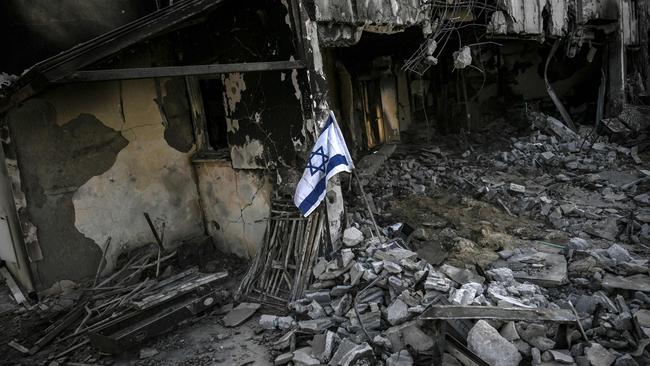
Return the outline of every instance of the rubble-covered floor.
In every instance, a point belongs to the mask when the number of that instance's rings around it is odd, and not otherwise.
[[[17,330],[2,335],[3,363],[29,364],[36,359],[39,364],[200,365],[248,365],[287,364],[304,365],[435,364],[439,356],[443,365],[460,365],[461,355],[439,348],[441,337],[430,320],[417,320],[446,305],[531,309],[572,316],[574,307],[581,321],[565,325],[559,320],[534,322],[472,319],[464,321],[466,333],[460,332],[471,351],[491,365],[650,365],[650,350],[645,350],[650,334],[650,282],[648,262],[650,252],[650,159],[645,136],[619,145],[602,137],[594,141],[588,127],[576,135],[555,131],[543,115],[535,115],[520,125],[498,121],[470,134],[438,136],[429,141],[419,135],[395,147],[384,147],[379,154],[358,163],[369,204],[382,233],[378,238],[357,183],[341,182],[347,202],[347,226],[342,243],[334,243],[336,251],[325,251],[314,265],[312,282],[303,300],[292,303],[288,311],[254,306],[239,326],[226,327],[230,299],[171,333],[139,344],[122,356],[107,356],[88,346],[57,360],[49,350],[27,358],[5,344],[10,340],[30,341],[27,333],[38,330],[32,310],[11,310],[2,316],[3,328]],[[240,262],[222,265],[233,272],[225,287],[233,292],[245,268]],[[61,294],[45,306],[52,306],[66,297]]]

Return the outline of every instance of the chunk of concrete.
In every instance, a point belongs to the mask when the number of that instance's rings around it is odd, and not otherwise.
[[[604,347],[598,343],[592,343],[591,347],[586,348],[585,354],[592,366],[609,366],[613,364],[616,359],[616,356],[610,352]]]
[[[319,366],[321,361],[311,356],[312,347],[305,347],[294,351],[292,361],[295,366]]]
[[[223,322],[226,327],[232,327],[237,326],[243,323],[255,314],[255,312],[262,306],[257,303],[241,303],[227,314],[223,317]]]
[[[475,353],[491,366],[518,366],[522,359],[522,357],[516,347],[511,343],[500,335],[498,331],[490,326],[485,320],[479,320],[469,332],[467,341],[470,350]]]
[[[349,227],[344,231],[343,236],[343,242],[345,246],[351,247],[355,246],[361,243],[364,239],[363,233],[360,230],[355,227]]]
[[[391,354],[391,356],[386,359],[386,366],[413,366],[413,358],[407,350],[402,350],[398,352]]]
[[[509,268],[504,267],[498,268],[491,269],[487,271],[487,275],[494,281],[505,283],[510,283],[514,281],[514,276],[513,271]]]
[[[391,325],[397,325],[402,323],[409,319],[410,315],[411,315],[408,311],[408,305],[400,299],[396,299],[387,309],[387,316],[388,320]]]

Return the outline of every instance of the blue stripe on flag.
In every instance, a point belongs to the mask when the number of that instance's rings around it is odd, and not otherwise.
[[[300,211],[304,214],[309,211],[312,206],[317,203],[321,195],[325,191],[326,187],[327,178],[327,174],[336,167],[340,165],[346,165],[348,164],[347,160],[344,155],[339,154],[330,158],[325,174],[321,180],[317,184],[314,188],[312,192],[302,201],[299,207]]]

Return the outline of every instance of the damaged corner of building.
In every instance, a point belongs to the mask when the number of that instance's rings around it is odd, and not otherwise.
[[[530,365],[629,366],[650,364],[650,3],[642,0],[432,0],[267,0],[97,1],[52,3],[36,0],[29,5],[10,0],[0,6],[8,56],[0,60],[0,306],[1,364],[87,365],[465,365]]]

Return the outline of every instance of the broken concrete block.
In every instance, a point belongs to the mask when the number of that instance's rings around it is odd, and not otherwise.
[[[362,278],[365,271],[364,267],[361,263],[355,262],[355,264],[351,267],[350,272],[350,286],[354,286],[359,283],[360,279]]]
[[[506,323],[501,329],[500,333],[502,337],[503,337],[510,342],[521,339],[516,329],[515,324],[513,321],[509,321],[511,322]]]
[[[355,227],[349,227],[344,231],[343,236],[343,244],[349,247],[355,246],[359,244],[364,240],[364,236],[362,232],[358,229]]]
[[[522,357],[516,347],[511,343],[500,335],[497,330],[492,327],[485,320],[479,320],[469,332],[467,341],[469,349],[475,353],[491,366],[518,366],[522,359]]]
[[[400,299],[398,298],[388,307],[387,311],[388,315],[387,316],[388,320],[391,325],[397,325],[402,323],[409,319],[411,315],[408,311],[408,305]]]
[[[448,300],[451,304],[458,305],[467,305],[471,304],[474,299],[476,294],[476,290],[472,288],[464,288],[466,289],[460,288],[462,289],[453,289],[450,293]]]
[[[554,361],[558,363],[565,364],[573,364],[574,362],[574,358],[570,355],[570,351],[568,350],[560,351],[562,350],[550,350],[546,352],[551,356],[549,361]]]
[[[617,357],[609,351],[604,347],[598,343],[591,343],[593,344],[585,349],[585,354],[591,365],[596,366],[609,366],[613,364]]]
[[[376,361],[373,349],[369,344],[364,342],[363,344],[357,345],[344,354],[338,362],[338,365],[342,366],[363,365],[374,365]]]
[[[538,348],[541,352],[547,351],[555,347],[555,342],[547,337],[546,334],[547,327],[541,324],[529,324],[526,328],[520,327],[517,329],[520,337],[529,344],[533,347]]]
[[[278,366],[287,364],[293,360],[294,354],[293,352],[288,352],[279,355],[275,358],[274,362],[274,366]]]
[[[452,283],[450,279],[444,278],[434,277],[430,275],[426,280],[424,286],[426,290],[434,290],[442,292],[447,292],[450,290]]]
[[[526,187],[524,186],[513,183],[510,183],[508,187],[510,191],[518,193],[525,193],[526,191]]]
[[[333,355],[330,360],[329,365],[336,366],[340,365],[340,361],[353,349],[358,345],[347,338],[342,338],[341,342]]]
[[[347,267],[352,261],[355,257],[355,256],[351,249],[349,248],[345,248],[340,251],[341,255],[342,267]]]
[[[386,360],[385,366],[413,366],[413,358],[407,350],[402,350],[398,352],[391,354]]]
[[[293,352],[293,356],[292,361],[295,366],[319,366],[321,361],[311,356],[311,352],[312,348],[310,347],[304,347]]]
[[[633,260],[633,258],[625,248],[618,244],[614,244],[607,249],[607,255],[617,263],[629,262]]]
[[[223,322],[226,327],[232,327],[237,326],[243,323],[251,317],[261,306],[260,304],[256,303],[242,303],[232,310],[223,318]]]
[[[481,276],[475,272],[468,269],[464,269],[445,264],[440,267],[440,271],[455,282],[462,285],[471,282],[482,284],[486,280]]]
[[[316,333],[321,332],[333,326],[335,322],[330,318],[321,318],[317,319],[300,321],[298,323],[298,327],[300,330],[309,331]]]
[[[324,333],[315,335],[312,341],[312,355],[317,359],[323,363],[327,363],[330,359],[335,348],[340,339],[337,334],[329,330]]]
[[[281,317],[272,315],[263,314],[260,318],[259,323],[262,328],[269,330],[278,329],[287,330],[293,328],[297,324],[294,318],[290,316],[285,317]]]
[[[387,271],[388,273],[397,274],[401,272],[402,272],[402,267],[398,264],[394,262],[385,260],[383,262],[383,269]]]
[[[331,289],[330,294],[331,297],[338,297],[342,296],[346,294],[351,290],[352,286],[346,285],[337,285]]]
[[[514,276],[513,271],[509,268],[501,267],[503,268],[499,268],[491,269],[487,271],[487,275],[494,281],[505,283],[510,283],[514,281]]]
[[[312,291],[305,293],[305,299],[309,300],[311,303],[311,301],[315,301],[321,304],[329,304],[331,301],[330,293],[329,290],[322,290],[320,291]]]
[[[402,338],[405,344],[409,345],[409,346],[419,353],[428,351],[433,347],[435,343],[433,339],[428,335],[416,324],[411,324],[410,326],[404,327],[401,331]]]
[[[312,301],[310,305],[309,304],[309,309],[307,313],[310,318],[312,319],[316,319],[325,317],[326,315],[324,308],[316,301]]]
[[[338,316],[343,316],[349,309],[352,303],[352,296],[349,294],[345,294],[345,295],[335,300],[331,303],[331,306],[334,311],[334,314]]]

